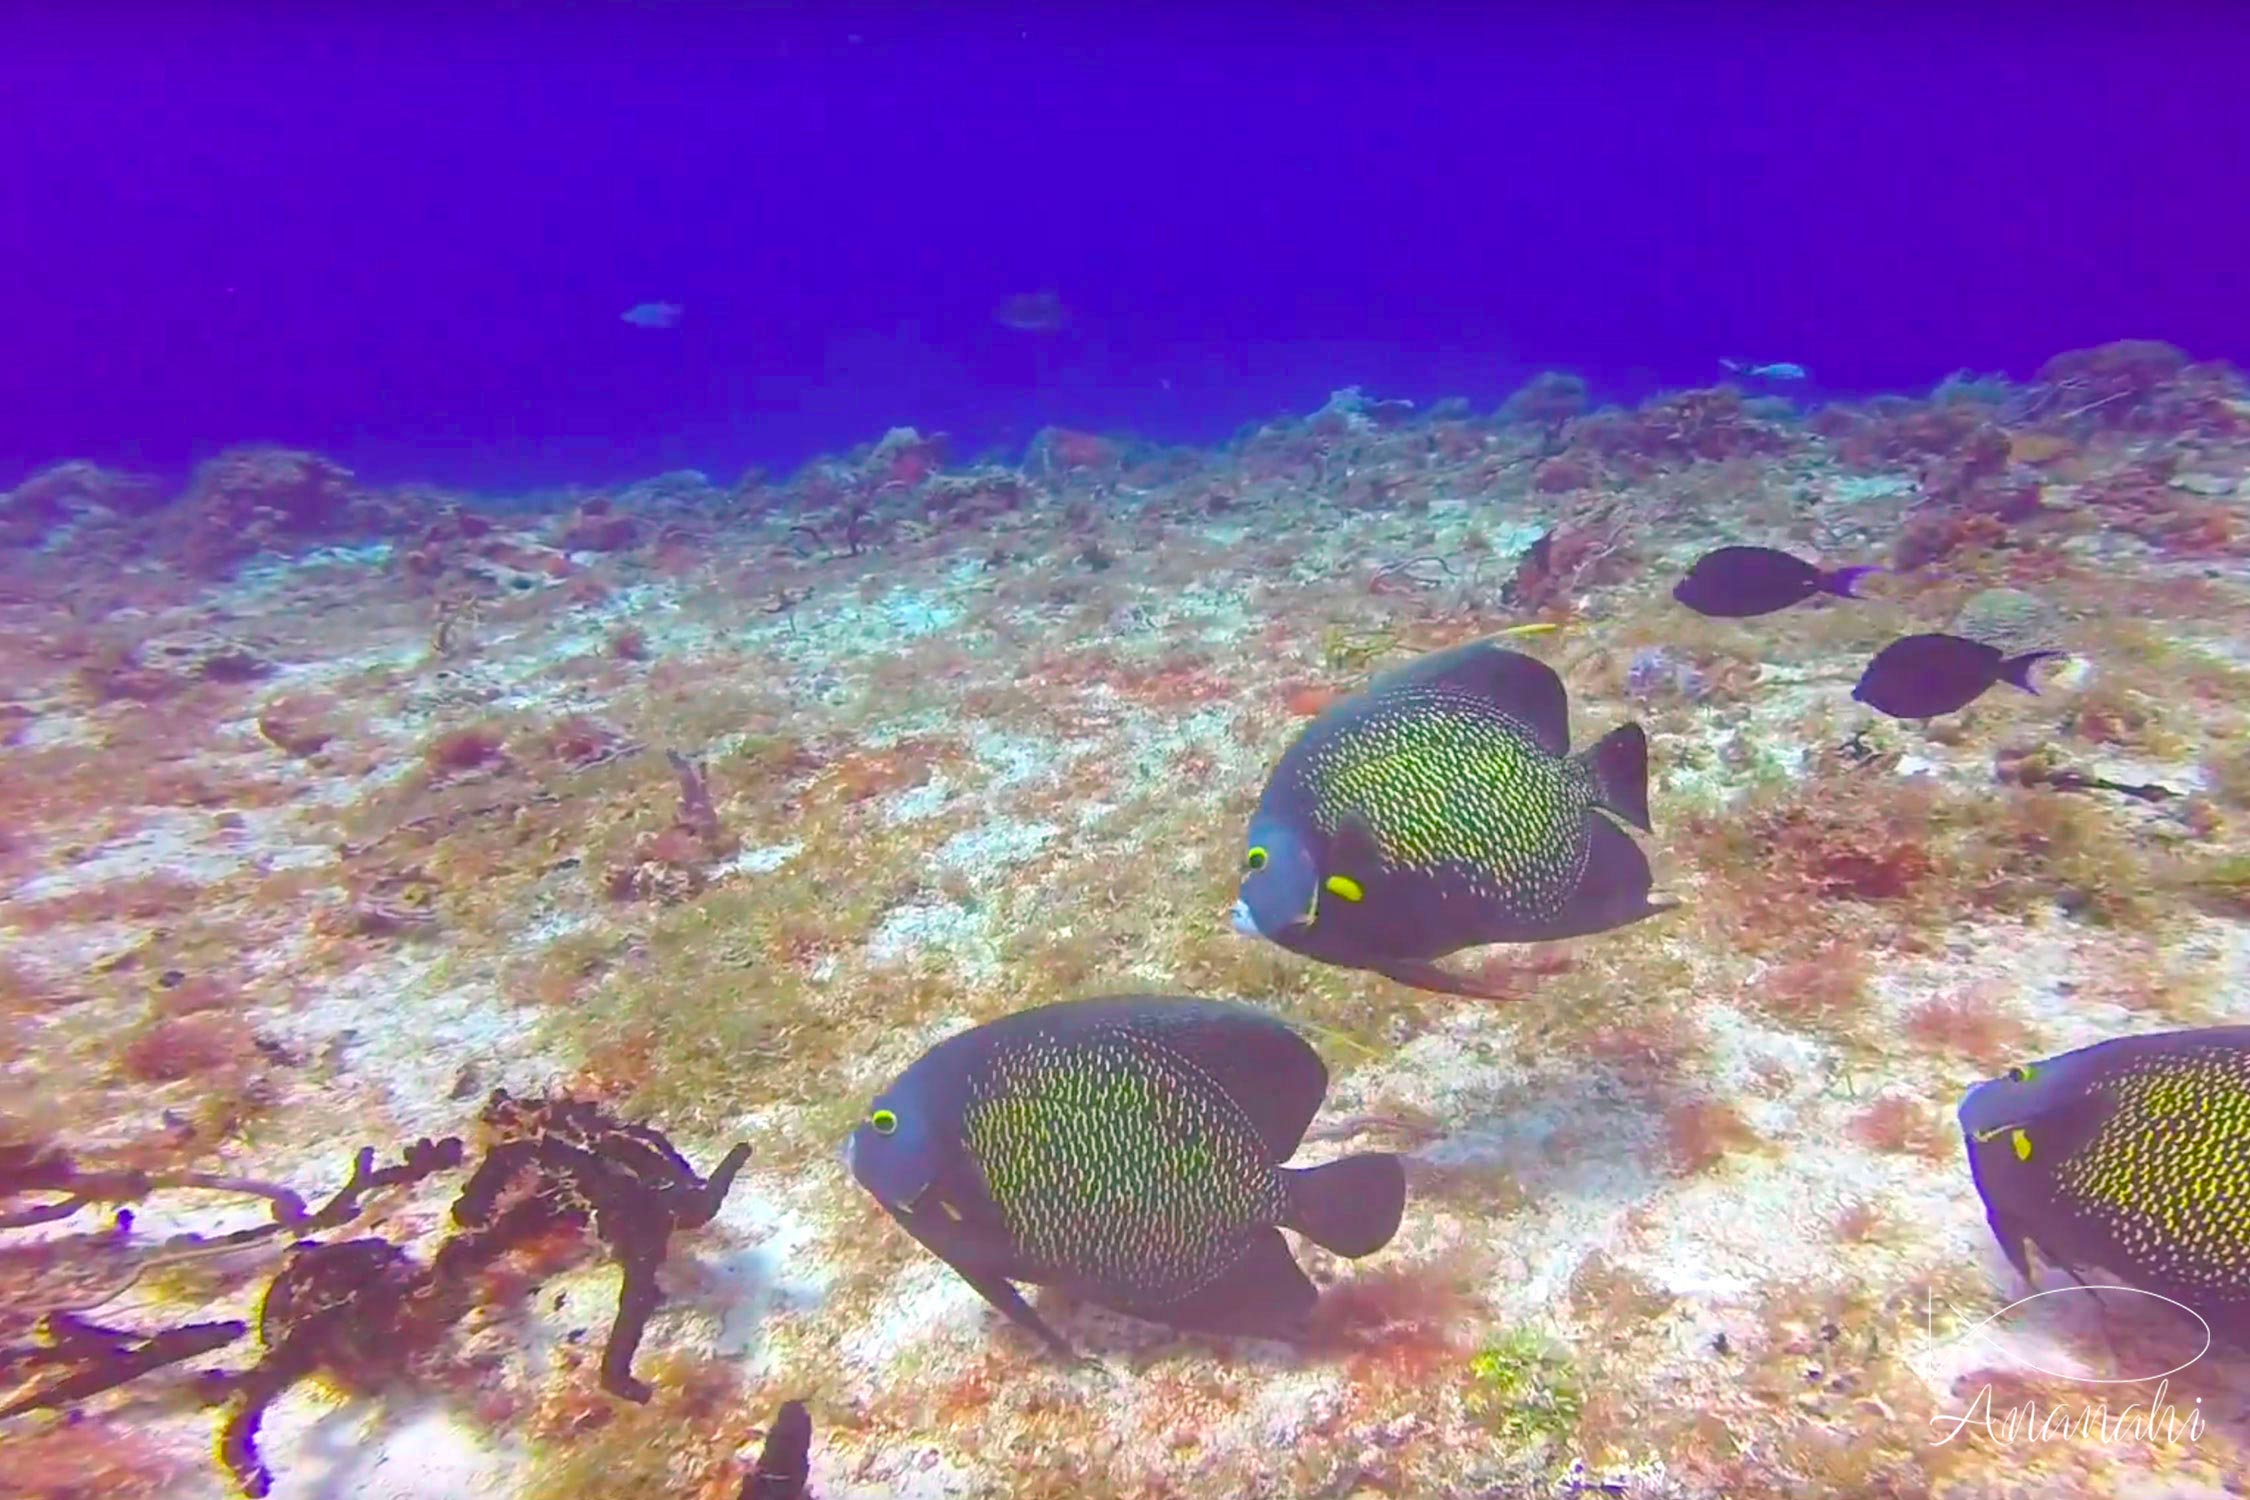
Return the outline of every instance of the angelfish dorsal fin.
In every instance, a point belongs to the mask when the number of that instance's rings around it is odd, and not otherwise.
[[[1554,670],[1536,658],[1497,645],[1490,640],[1479,640],[1433,653],[1381,673],[1367,685],[1370,697],[1415,687],[1444,687],[1485,699],[1527,728],[1540,748],[1557,757],[1569,753],[1568,691]]]
[[[1127,1000],[1133,1012],[1118,1017],[1127,1029],[1160,1044],[1206,1075],[1243,1110],[1277,1164],[1292,1156],[1325,1095],[1328,1071],[1315,1050],[1295,1028],[1279,1018],[1236,1003],[1163,997],[1141,997]]]

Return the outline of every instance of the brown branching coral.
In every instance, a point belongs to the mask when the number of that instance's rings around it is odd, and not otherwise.
[[[595,1105],[566,1099],[519,1099],[496,1090],[483,1115],[494,1142],[452,1209],[461,1232],[440,1249],[435,1265],[440,1277],[458,1276],[532,1234],[559,1225],[590,1227],[620,1264],[625,1279],[601,1366],[603,1388],[632,1401],[646,1401],[651,1391],[631,1374],[632,1359],[646,1322],[663,1300],[657,1274],[673,1231],[703,1226],[715,1215],[751,1150],[743,1143],[732,1147],[708,1179],[701,1178],[660,1133],[646,1127],[619,1122]]]
[[[715,856],[724,852],[725,836],[715,808],[701,763],[676,751],[667,751],[667,761],[679,779],[679,806],[675,823],[703,844],[708,852]]]
[[[1514,608],[1542,612],[1566,609],[1577,592],[1620,580],[1636,562],[1624,522],[1604,513],[1558,524],[1535,541],[1519,561],[1515,575],[1503,590],[1504,598]]]
[[[457,1230],[426,1265],[402,1246],[377,1236],[331,1241],[297,1238],[261,1300],[258,1324],[264,1355],[247,1370],[208,1377],[228,1413],[219,1438],[219,1457],[248,1497],[267,1495],[273,1479],[256,1446],[263,1414],[288,1388],[318,1371],[356,1388],[395,1378],[469,1309],[469,1274],[525,1240],[557,1226],[591,1227],[624,1269],[624,1283],[602,1363],[603,1388],[638,1403],[651,1393],[630,1371],[643,1328],[663,1299],[657,1276],[673,1232],[709,1223],[749,1155],[748,1145],[735,1145],[706,1180],[654,1129],[618,1121],[596,1106],[566,1099],[519,1099],[500,1091],[483,1111],[490,1147],[452,1207]],[[174,1186],[243,1191],[268,1199],[273,1221],[214,1237],[183,1235],[152,1249],[126,1280],[157,1263],[245,1247],[288,1231],[300,1236],[339,1228],[362,1215],[367,1197],[462,1165],[462,1142],[420,1139],[389,1166],[377,1167],[373,1148],[362,1149],[346,1182],[316,1209],[287,1188],[206,1174],[86,1170],[53,1146],[16,1146],[0,1157],[0,1195],[60,1193],[59,1200],[15,1212],[7,1228],[51,1222],[95,1201],[131,1200]],[[107,1327],[56,1309],[41,1319],[35,1343],[0,1350],[0,1384],[18,1388],[0,1418],[75,1405],[157,1369],[223,1348],[247,1331],[240,1321],[199,1322],[149,1333]],[[130,1234],[124,1215],[105,1246]]]
[[[0,1146],[0,1200],[28,1193],[61,1193],[60,1199],[0,1214],[0,1228],[26,1227],[66,1218],[93,1202],[131,1203],[160,1190],[190,1188],[247,1194],[269,1200],[273,1222],[196,1244],[232,1247],[289,1230],[311,1234],[343,1225],[358,1216],[364,1198],[375,1191],[412,1183],[461,1163],[461,1143],[452,1138],[434,1142],[425,1138],[406,1149],[397,1165],[376,1169],[373,1148],[363,1148],[346,1183],[318,1209],[309,1211],[300,1195],[284,1186],[232,1175],[82,1167],[60,1147],[20,1144]]]
[[[1570,449],[1593,454],[1626,473],[1647,474],[1664,465],[1698,461],[1714,462],[1741,455],[1777,452],[1788,446],[1787,434],[1756,419],[1739,388],[1722,386],[1674,393],[1649,402],[1633,412],[1606,410],[1578,420],[1570,430]]]
[[[43,1409],[61,1409],[124,1384],[164,1366],[200,1356],[230,1344],[246,1331],[245,1323],[229,1320],[189,1324],[148,1334],[106,1327],[66,1312],[54,1312],[41,1321],[37,1344],[0,1350],[0,1386],[59,1369],[63,1373],[0,1407],[0,1420]]]
[[[679,783],[678,803],[673,823],[661,832],[639,838],[629,857],[608,869],[607,886],[612,899],[651,898],[669,902],[691,898],[705,889],[708,865],[734,851],[736,844],[724,827],[717,812],[702,763],[675,750],[666,754]]]
[[[2246,420],[2238,404],[2243,392],[2239,376],[2218,363],[2191,363],[2183,351],[2162,341],[2129,339],[2057,354],[2042,366],[2035,382],[2011,402],[2011,416],[2051,427],[2089,422],[2096,427],[2141,432],[2233,433],[2243,429]]]
[[[219,1436],[218,1455],[248,1497],[264,1497],[273,1480],[255,1445],[259,1427],[270,1404],[297,1382],[324,1368],[354,1382],[397,1369],[410,1342],[402,1337],[410,1299],[425,1285],[426,1273],[400,1247],[377,1237],[327,1243],[304,1241],[292,1247],[286,1265],[269,1286],[261,1304],[259,1326],[265,1353],[252,1369],[228,1378],[230,1411]]]
[[[328,1245],[302,1239],[266,1294],[260,1324],[267,1355],[246,1374],[216,1377],[233,1408],[219,1450],[248,1495],[264,1496],[271,1481],[254,1448],[258,1422],[273,1399],[312,1370],[351,1359],[365,1365],[380,1351],[397,1347],[395,1310],[413,1284],[404,1252],[377,1238]],[[0,1193],[62,1193],[61,1199],[9,1215],[6,1228],[58,1220],[95,1201],[134,1201],[164,1189],[192,1188],[242,1192],[268,1200],[272,1221],[217,1236],[181,1235],[145,1251],[106,1301],[154,1265],[242,1248],[290,1231],[302,1235],[339,1227],[360,1216],[368,1196],[461,1164],[461,1142],[419,1140],[393,1165],[377,1168],[372,1147],[359,1152],[348,1180],[316,1209],[287,1187],[213,1174],[85,1169],[58,1148],[16,1148],[0,1164]],[[150,1333],[108,1327],[58,1308],[40,1319],[37,1343],[0,1352],[0,1382],[21,1382],[59,1371],[0,1408],[0,1419],[46,1409],[66,1409],[148,1373],[225,1347],[247,1330],[236,1320],[191,1323]],[[113,1249],[129,1235],[130,1215],[121,1214],[119,1232],[103,1240]],[[384,1266],[382,1296],[372,1295],[369,1265]]]

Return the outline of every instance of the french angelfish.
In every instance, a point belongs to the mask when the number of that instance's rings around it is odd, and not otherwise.
[[[2036,695],[2030,672],[2040,660],[2066,654],[2056,650],[2036,649],[2011,657],[1993,645],[1940,632],[1906,636],[1885,646],[1866,666],[1851,696],[1889,716],[1904,719],[1928,719],[1962,709],[2002,680]]]
[[[1865,565],[1824,570],[1789,553],[1767,547],[1734,545],[1718,548],[1699,557],[1672,591],[1674,599],[1705,616],[1740,618],[1772,613],[1822,594],[1857,599],[1854,587],[1860,578],[1882,570]]]
[[[1994,1236],[2021,1276],[2031,1278],[2027,1244],[2074,1275],[2095,1269],[2194,1309],[2219,1335],[2250,1343],[2250,1025],[2152,1033],[2109,1040],[2016,1068],[1971,1088],[1957,1109],[1971,1170]]]
[[[1355,1155],[1312,1168],[1286,1167],[1325,1094],[1328,1073],[1312,1047],[1287,1024],[1243,1004],[1139,995],[1059,1003],[1003,1017],[942,1040],[880,1094],[851,1136],[845,1153],[855,1177],[906,1230],[963,1276],[991,1304],[1067,1360],[1072,1349],[1026,1302],[1014,1283],[1050,1284],[1103,1307],[1178,1328],[1287,1339],[1301,1332],[1318,1296],[1275,1226],[1286,1226],[1342,1256],[1367,1256],[1390,1241],[1402,1214],[1405,1188],[1402,1162],[1389,1153]]]
[[[1605,931],[1652,916],[1676,903],[1651,900],[1652,872],[1640,848],[1605,812],[1647,831],[1646,741],[1638,724],[1622,724],[1581,755],[1570,753],[1567,693],[1556,673],[1536,659],[1480,640],[1426,656],[1380,675],[1315,718],[1277,762],[1252,820],[1234,918],[1236,929],[1321,961],[1378,972],[1402,984],[1447,993],[1508,999],[1510,993],[1447,971],[1432,961],[1468,946],[1550,940]]]

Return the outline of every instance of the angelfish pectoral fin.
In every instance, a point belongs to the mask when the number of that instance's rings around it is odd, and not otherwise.
[[[1324,896],[1355,906],[1368,903],[1386,866],[1382,846],[1364,815],[1356,811],[1346,814],[1329,840],[1322,878],[1317,883],[1304,921],[1310,924]]]
[[[1451,972],[1431,962],[1420,960],[1392,960],[1369,966],[1371,970],[1406,986],[1427,991],[1473,998],[1515,1001],[1529,997],[1523,989],[1485,982]]]

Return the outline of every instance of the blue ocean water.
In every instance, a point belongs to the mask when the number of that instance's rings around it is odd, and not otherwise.
[[[77,456],[174,471],[232,441],[316,448],[372,475],[501,488],[793,465],[901,423],[953,433],[957,452],[1016,447],[1047,423],[1204,443],[1353,383],[1385,395],[1491,403],[1539,367],[1576,369],[1613,398],[1714,379],[1720,358],[1800,362],[1831,393],[1924,389],[1958,367],[2026,374],[2054,351],[2129,335],[2169,339],[2208,358],[2250,350],[2240,166],[2250,148],[2238,77],[2250,24],[2240,7],[1686,6],[1153,9],[1131,21],[1054,6],[271,6],[211,3],[23,7],[13,15],[0,115],[13,149],[0,183],[1,471]],[[1046,290],[1068,311],[1063,328],[1027,334],[995,319],[1005,299]],[[646,331],[619,314],[655,300],[686,309],[677,328]]]

